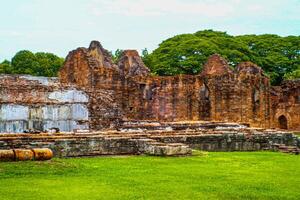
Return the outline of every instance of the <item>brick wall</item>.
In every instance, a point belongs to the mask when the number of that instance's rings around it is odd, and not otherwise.
[[[270,85],[269,80],[263,73],[261,68],[252,63],[248,62],[240,63],[235,70],[231,70],[225,59],[217,55],[212,55],[208,60],[201,74],[197,75],[187,75],[169,76],[163,77],[150,75],[149,69],[144,64],[136,51],[130,50],[124,51],[117,64],[114,64],[110,56],[104,48],[97,42],[92,42],[89,48],[80,48],[70,53],[64,66],[60,72],[60,78],[63,83],[73,83],[78,85],[84,90],[89,90],[91,94],[96,93],[100,90],[105,91],[96,95],[99,100],[92,100],[97,97],[91,98],[90,109],[90,123],[91,127],[105,127],[112,122],[120,120],[155,120],[166,121],[199,120],[225,121],[249,123],[253,126],[266,128],[272,125],[270,94]],[[104,112],[111,113],[105,116]]]

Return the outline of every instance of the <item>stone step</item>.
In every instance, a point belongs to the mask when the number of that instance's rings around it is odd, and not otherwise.
[[[139,139],[137,140],[139,151],[139,152],[145,154],[149,155],[162,156],[177,156],[190,155],[192,151],[191,152],[191,148],[187,145],[180,143],[167,143],[157,142],[156,140],[150,139]]]
[[[284,153],[288,153],[298,155],[300,154],[300,148],[299,148],[295,146],[290,146],[282,144],[273,144],[273,149],[280,152]]]
[[[245,124],[232,123],[214,122],[196,122],[198,121],[192,122],[168,122],[148,121],[124,121],[122,125],[122,129],[124,130],[128,129],[133,130],[137,129],[146,130],[164,130],[166,129],[171,131],[172,130],[177,130],[175,131],[181,130],[185,130],[189,129],[194,130],[200,129],[203,130],[207,129],[226,130],[231,130],[244,129],[249,127],[249,125]]]

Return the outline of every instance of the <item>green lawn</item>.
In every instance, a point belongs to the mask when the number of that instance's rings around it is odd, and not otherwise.
[[[29,199],[37,200],[42,199],[68,200],[87,199],[179,199],[285,199],[300,199],[300,156],[268,152],[249,152],[213,153],[203,154],[197,151],[193,157],[160,157],[140,156],[118,157],[77,158],[69,159],[55,159],[45,162],[22,162],[0,163],[0,199],[20,199],[24,200]]]

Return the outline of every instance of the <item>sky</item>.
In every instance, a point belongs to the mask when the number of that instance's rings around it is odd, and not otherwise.
[[[0,61],[6,59],[10,60],[16,52],[26,49],[35,52],[51,52],[62,57],[66,56],[68,52],[79,47],[88,47],[91,40],[97,40],[101,42],[103,47],[111,51],[118,49],[135,49],[139,51],[146,48],[150,51],[156,48],[164,40],[175,35],[185,33],[193,33],[200,30],[209,29],[224,31],[232,35],[273,33],[283,36],[292,35],[300,35],[300,0],[0,0]]]

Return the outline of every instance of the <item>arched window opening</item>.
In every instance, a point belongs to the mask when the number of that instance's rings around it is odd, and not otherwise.
[[[252,96],[253,112],[256,113],[259,111],[260,103],[260,94],[258,90],[257,89],[253,89]]]
[[[204,120],[209,120],[211,112],[210,97],[210,95],[208,87],[204,84],[203,84],[200,89],[199,92],[200,99],[199,100],[200,103],[199,108],[199,119]]]
[[[209,91],[206,85],[203,85],[200,89],[200,99],[203,100],[209,100]]]
[[[283,115],[282,115],[278,118],[279,128],[282,129],[288,129],[288,123],[287,118]]]

